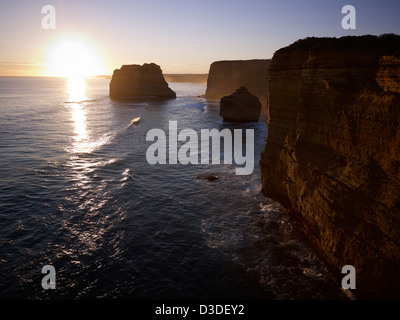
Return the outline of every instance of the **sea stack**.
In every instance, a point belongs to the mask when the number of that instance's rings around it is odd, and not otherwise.
[[[267,59],[256,59],[252,60],[217,61],[212,63],[210,67],[207,82],[207,87],[205,97],[211,100],[220,100],[221,98],[230,94],[242,86],[246,87],[252,94],[258,97],[263,107],[266,108],[268,95],[268,68],[271,61]]]
[[[245,87],[241,87],[235,92],[228,96],[223,97],[220,102],[220,114],[224,121],[229,122],[257,122],[260,117],[261,108],[261,104],[257,96],[252,95]]]
[[[173,90],[169,88],[168,84],[165,80],[160,67],[157,64],[151,63],[150,64],[136,65],[124,65],[119,69],[114,70],[110,85],[110,92],[109,94],[111,98],[122,98],[143,97],[172,98],[176,98],[176,94]]]
[[[298,41],[288,47],[279,50],[274,54],[269,70],[268,136],[261,160],[262,190],[265,195],[278,201],[303,223],[306,233],[322,259],[338,279],[338,285],[345,275],[340,272],[345,265],[354,266],[356,273],[356,288],[353,292],[357,297],[375,298],[400,297],[400,98],[400,36],[386,35],[380,37],[372,36],[333,38],[310,38]]]

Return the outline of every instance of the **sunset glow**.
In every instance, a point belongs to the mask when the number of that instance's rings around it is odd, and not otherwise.
[[[92,76],[104,74],[104,67],[102,66],[98,55],[94,49],[90,44],[79,38],[66,37],[61,38],[50,47],[48,53],[48,68],[47,75],[68,78],[81,78],[87,76]]]

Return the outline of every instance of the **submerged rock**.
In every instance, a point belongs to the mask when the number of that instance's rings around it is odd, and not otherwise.
[[[228,96],[223,97],[220,102],[220,114],[224,121],[231,122],[257,122],[260,117],[261,108],[261,104],[258,98],[250,93],[245,87],[241,87],[232,94]]]
[[[400,297],[400,83],[400,37],[392,35],[378,37],[373,36],[333,38],[312,38],[299,41],[275,53],[269,69],[268,135],[260,164],[264,194],[284,205],[290,212],[297,213],[304,225],[308,236],[320,256],[331,269],[338,280],[340,286],[342,266],[353,265],[356,271],[356,297]]]
[[[115,69],[110,83],[110,97],[115,98],[146,97],[171,98],[176,98],[176,94],[173,90],[169,88],[168,84],[165,80],[160,67],[153,63],[141,65],[124,65],[119,69]]]
[[[210,181],[215,181],[219,179],[218,175],[213,173],[208,174],[198,175],[197,174],[196,179],[198,179]]]

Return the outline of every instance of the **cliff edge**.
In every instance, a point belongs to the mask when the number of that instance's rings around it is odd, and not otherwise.
[[[400,36],[384,35],[379,37],[372,36],[333,38],[310,38],[299,41],[274,53],[269,70],[268,134],[260,165],[264,195],[280,202],[302,222],[308,236],[321,258],[338,278],[342,279],[341,268],[347,264],[356,268],[356,296],[371,298],[400,297],[400,88]]]
[[[110,82],[110,97],[113,98],[148,97],[171,98],[176,98],[175,92],[169,88],[168,84],[165,80],[160,67],[157,64],[151,63],[150,64],[136,65],[124,65],[119,69],[114,70],[112,78]]]

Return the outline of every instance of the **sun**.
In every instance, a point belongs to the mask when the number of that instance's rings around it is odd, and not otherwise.
[[[88,42],[78,37],[63,37],[59,39],[49,48],[47,62],[48,66],[47,75],[52,76],[70,78],[79,78],[104,74],[104,68],[101,63],[98,54]]]

